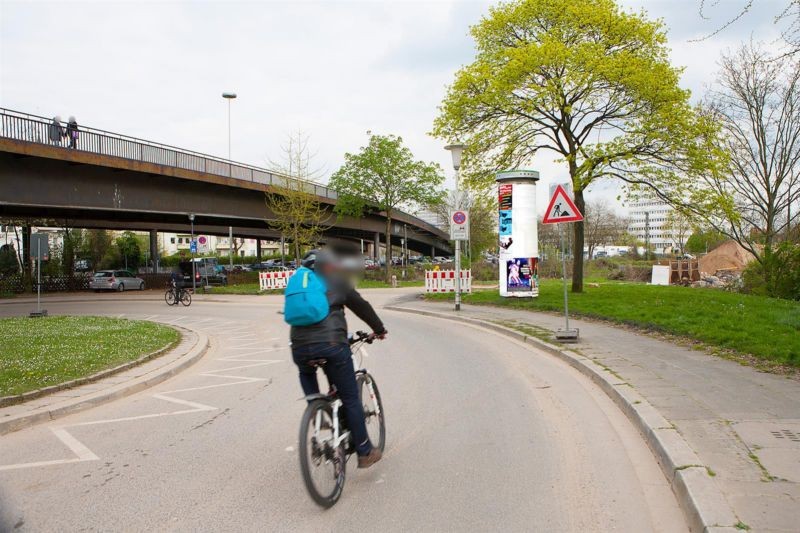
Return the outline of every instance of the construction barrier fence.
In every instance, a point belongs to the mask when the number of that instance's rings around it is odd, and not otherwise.
[[[284,271],[262,272],[259,273],[259,290],[262,291],[268,290],[283,289],[287,286],[288,280],[294,273],[292,269],[291,271]]]
[[[456,288],[456,272],[453,270],[425,270],[425,286],[426,292],[433,293],[440,293],[455,292]],[[459,278],[462,293],[471,293],[471,280],[472,282],[471,270],[461,270]]]

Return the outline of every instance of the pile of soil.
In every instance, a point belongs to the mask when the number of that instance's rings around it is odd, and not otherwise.
[[[722,244],[706,255],[700,258],[699,263],[699,269],[702,273],[713,274],[722,271],[730,271],[741,272],[749,263],[755,259],[753,255],[736,242],[731,240]]]

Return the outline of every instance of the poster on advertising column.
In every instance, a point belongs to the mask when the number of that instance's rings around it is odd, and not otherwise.
[[[538,238],[536,196],[536,184],[539,179],[539,172],[531,170],[515,170],[497,173],[496,178],[498,185],[499,287],[500,295],[507,297],[538,297]]]

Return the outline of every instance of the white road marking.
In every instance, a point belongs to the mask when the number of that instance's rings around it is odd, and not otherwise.
[[[65,430],[59,427],[51,427],[51,432],[77,456],[73,458],[13,464],[0,466],[0,471],[4,471],[27,468],[67,464],[88,461],[100,460],[96,455],[84,445]]]
[[[250,363],[196,374],[200,376],[234,380],[229,382],[174,390],[153,394],[153,398],[189,407],[191,409],[185,409],[118,418],[97,420],[50,428],[54,435],[66,445],[77,457],[71,458],[4,465],[0,465],[0,471],[68,464],[80,462],[101,460],[90,449],[67,431],[66,427],[77,427],[134,421],[170,416],[174,416],[216,410],[220,408],[218,407],[173,397],[172,394],[264,381],[268,378],[231,375],[221,373],[265,366],[284,361],[271,359],[240,359],[243,354],[239,354],[215,359],[222,361]],[[261,350],[256,353],[276,350]]]

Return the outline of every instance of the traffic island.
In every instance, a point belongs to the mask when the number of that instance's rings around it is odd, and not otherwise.
[[[33,321],[23,317],[0,319],[0,407],[25,401],[97,380],[153,358],[171,349],[180,339],[180,333],[172,327],[151,322],[102,317],[53,316]]]
[[[73,385],[67,387],[62,383],[54,390],[32,397],[37,392],[31,391],[24,393],[24,402],[0,407],[0,435],[19,430],[38,423],[47,422],[115,400],[151,387],[168,379],[195,363],[208,351],[209,337],[201,331],[146,322],[144,323],[164,327],[175,332],[178,337],[178,341],[121,364],[73,381]]]

